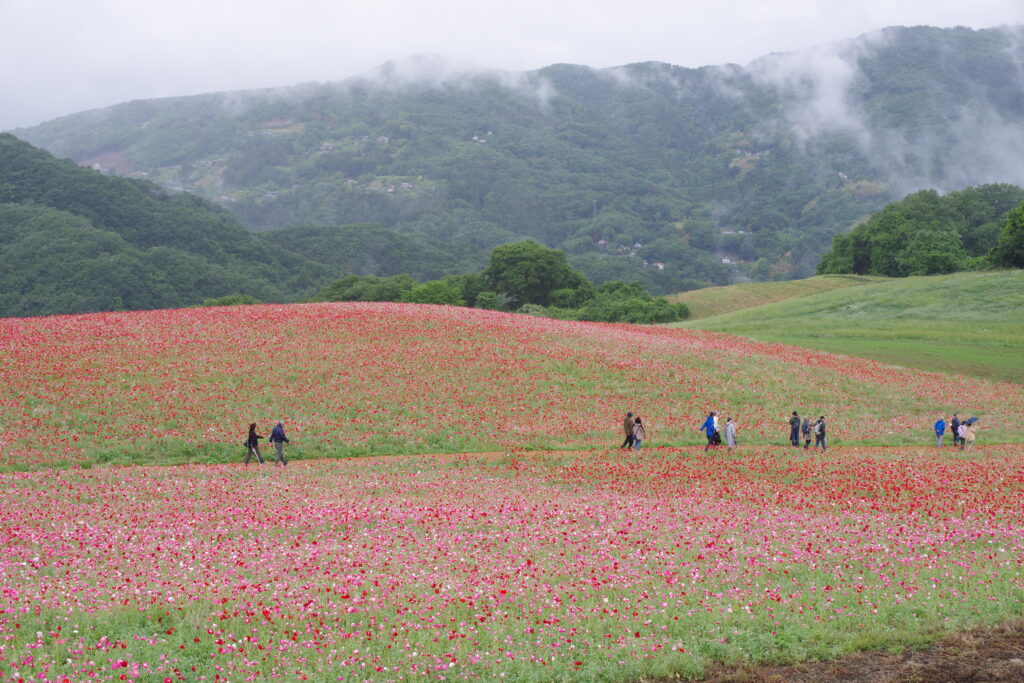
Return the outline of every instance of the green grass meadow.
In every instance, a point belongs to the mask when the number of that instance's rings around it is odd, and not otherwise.
[[[673,302],[685,303],[689,309],[691,321],[751,308],[798,297],[885,281],[888,278],[851,275],[824,275],[804,279],[777,282],[749,283],[717,287],[711,287],[681,293],[666,297]]]
[[[799,295],[762,305],[680,323],[673,326],[716,331],[748,337],[764,342],[774,342],[870,359],[911,368],[973,376],[990,380],[1024,383],[1024,270],[918,277],[880,281],[807,295]],[[770,290],[775,282],[763,285]]]

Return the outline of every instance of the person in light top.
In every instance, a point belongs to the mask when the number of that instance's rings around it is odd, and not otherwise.
[[[633,449],[637,451],[641,450],[642,443],[646,436],[646,432],[641,418],[638,414],[634,419],[633,430]]]

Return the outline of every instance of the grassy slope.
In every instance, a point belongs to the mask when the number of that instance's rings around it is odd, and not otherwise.
[[[690,308],[691,320],[695,320],[755,307],[779,301],[838,289],[884,281],[886,278],[849,275],[825,275],[798,280],[764,283],[750,283],[694,290],[667,297],[671,301],[684,303]]]
[[[684,328],[713,330],[750,337],[760,341],[782,343],[872,359],[888,363],[929,370],[957,373],[1024,384],[1024,270],[908,278],[880,282],[804,296],[678,324]]]

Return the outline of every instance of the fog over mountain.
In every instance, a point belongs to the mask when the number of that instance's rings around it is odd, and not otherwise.
[[[559,64],[531,71],[486,70],[428,55],[393,61],[346,81],[133,102],[65,117],[15,134],[60,156],[121,174],[140,176],[220,202],[252,230],[370,222],[405,233],[460,241],[484,249],[525,236],[562,249],[593,279],[644,277],[658,290],[726,282],[763,257],[778,263],[784,277],[808,274],[834,234],[893,199],[920,188],[954,189],[992,182],[1024,184],[1024,27],[984,29],[890,28],[804,51],[768,55],[748,64],[687,68],[653,61],[606,68]]]

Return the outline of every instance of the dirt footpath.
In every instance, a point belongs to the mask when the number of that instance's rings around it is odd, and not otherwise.
[[[704,680],[719,683],[971,683],[979,682],[1024,683],[1024,618],[994,629],[978,629],[948,636],[933,646],[923,650],[911,650],[895,653],[882,651],[857,653],[829,662],[810,662],[788,666],[745,666],[720,667],[709,671]]]

